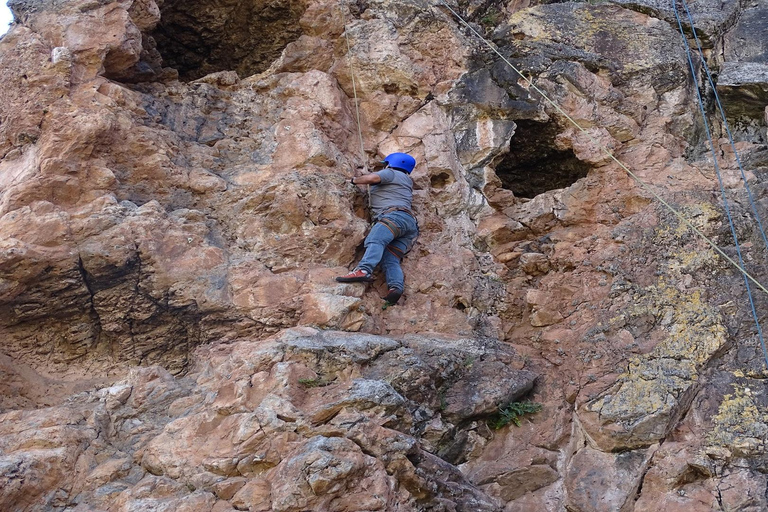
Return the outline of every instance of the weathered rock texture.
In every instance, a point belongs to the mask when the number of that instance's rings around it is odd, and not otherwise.
[[[444,8],[422,0],[248,2],[147,0],[10,0],[17,22],[0,41],[0,508],[4,510],[527,511],[765,510],[768,466],[768,376],[740,274],[652,196],[658,193],[729,254],[735,253],[693,87],[699,86],[709,107],[714,88],[692,79],[673,10],[654,0],[611,3],[470,2],[452,5],[510,62],[504,62]],[[762,2],[698,2],[690,9],[760,213],[766,213],[768,83]],[[422,237],[404,263],[407,290],[399,306],[381,309],[385,283],[339,284],[332,280],[358,259],[367,224],[364,195],[347,178],[394,150],[417,157],[415,205]],[[747,268],[759,281],[768,282],[767,258],[722,121],[712,115],[709,125]],[[495,432],[486,424],[502,407],[525,398],[543,404],[543,411]],[[603,149],[611,151],[647,185],[641,187]],[[764,317],[767,298],[759,291],[755,308]]]
[[[461,472],[439,455],[450,452],[453,458],[466,457],[469,452],[481,450],[492,434],[480,419],[495,412],[499,405],[527,394],[536,379],[502,344],[468,339],[412,335],[399,340],[382,336],[302,329],[289,330],[272,339],[210,346],[199,350],[194,370],[180,380],[158,367],[134,369],[126,380],[98,391],[75,395],[67,404],[47,409],[10,411],[2,415],[3,489],[0,499],[4,511],[34,505],[49,508],[141,510],[323,510],[442,510],[440,502],[464,510],[499,510],[501,503],[470,483]]]

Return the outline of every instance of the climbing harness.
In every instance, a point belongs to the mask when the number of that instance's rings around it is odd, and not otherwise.
[[[741,265],[725,253],[713,240],[708,237],[680,212],[666,201],[647,184],[624,164],[614,156],[612,152],[598,141],[584,128],[570,116],[553,100],[527,77],[515,66],[489,41],[478,32],[452,8],[443,0],[436,1],[450,11],[457,20],[466,27],[523,79],[530,89],[535,91],[560,114],[582,133],[598,148],[608,157],[618,165],[632,178],[636,181],[641,188],[650,194],[661,204],[722,257],[733,266],[747,279],[768,295],[768,288],[762,284]]]
[[[699,109],[702,115],[705,130],[709,144],[724,206],[730,229],[740,264],[745,267],[744,261],[721,174],[706,112],[698,85],[698,78],[692,57],[691,49],[685,34],[677,6],[677,0],[672,0],[673,9],[686,53],[687,59],[694,83]],[[718,107],[740,170],[758,226],[768,250],[768,242],[755,204],[740,161],[726,118],[725,113],[719,98],[698,38],[693,20],[685,0],[680,0],[686,12],[697,46],[700,55],[702,68],[706,71],[710,85],[717,101]],[[768,368],[768,353],[754,301],[750,284],[745,274],[744,279],[751,309],[766,366]]]
[[[377,215],[375,220],[382,217],[387,214],[393,212],[398,211],[406,213],[412,217],[416,220],[416,216],[414,212],[410,209],[405,207],[399,206],[396,206],[387,208],[382,211]]]

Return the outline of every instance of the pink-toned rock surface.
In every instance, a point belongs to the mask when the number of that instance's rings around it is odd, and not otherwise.
[[[735,254],[673,14],[658,6],[471,2],[459,8],[536,87],[518,76],[443,8],[420,0],[352,4],[312,0],[277,3],[11,0],[16,23],[0,41],[0,504],[1,510],[520,511],[764,510],[768,431],[766,370],[739,274],[653,197],[659,194],[729,254]],[[405,262],[406,290],[399,306],[381,309],[386,283],[343,284],[333,281],[359,258],[367,224],[365,195],[347,179],[394,150],[416,156],[414,203],[422,235]],[[765,212],[765,106],[755,81],[726,84],[737,146],[761,213]],[[721,121],[711,120],[719,162],[748,270],[764,282],[764,249]],[[741,5],[705,1],[692,9],[703,33],[714,66],[764,58],[733,49],[733,40],[760,32],[737,20]],[[488,427],[507,404],[525,399],[544,408],[498,430]],[[641,186],[605,152],[610,150],[647,185]],[[764,296],[755,305],[764,317]]]
[[[524,396],[534,384],[535,373],[512,368],[521,363],[507,346],[464,338],[410,336],[399,340],[380,336],[296,328],[271,339],[201,347],[196,351],[192,371],[179,380],[160,367],[139,368],[114,386],[76,395],[68,403],[50,408],[8,411],[0,415],[0,465],[3,469],[1,503],[4,509],[69,506],[77,510],[99,509],[140,510],[145,506],[210,510],[219,501],[237,509],[294,511],[307,510],[416,510],[440,501],[463,510],[497,510],[501,504],[470,483],[454,466],[421,448],[419,439],[428,426],[439,445],[451,445],[454,430],[467,421],[490,414],[504,402]],[[467,382],[505,382],[482,396],[465,389]],[[399,373],[406,364],[420,368],[418,385]],[[487,365],[465,362],[469,360],[486,361]]]

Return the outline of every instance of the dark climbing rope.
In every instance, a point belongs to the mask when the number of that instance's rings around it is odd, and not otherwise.
[[[705,58],[700,41],[697,34],[692,17],[687,4],[686,0],[681,0],[683,6],[687,15],[697,47],[703,69],[707,75],[708,81],[713,92],[719,112],[738,166],[745,187],[748,195],[749,201],[765,246],[768,251],[768,238],[764,230],[758,210],[749,185],[731,132],[726,117],[725,111],[723,107],[713,79]]]
[[[697,98],[712,156],[715,170],[717,176],[724,207],[737,253],[740,267],[745,268],[741,250],[722,178],[707,116],[702,97],[698,85],[698,78],[693,61],[691,49],[685,34],[682,23],[675,0],[672,0],[673,9],[677,22],[686,53],[688,63],[691,71]],[[746,288],[752,313],[756,326],[767,369],[768,367],[768,353],[764,339],[751,288],[746,272],[743,271]],[[691,22],[691,27],[695,35],[695,29]]]

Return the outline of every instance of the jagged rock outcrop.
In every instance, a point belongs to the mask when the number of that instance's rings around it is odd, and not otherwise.
[[[712,87],[692,79],[672,6],[651,1],[606,4],[491,2],[450,4],[490,40],[505,62],[442,6],[420,0],[385,0],[351,4],[312,0],[287,2],[65,1],[10,0],[17,24],[0,41],[0,369],[0,504],[7,510],[517,510],[533,511],[762,510],[766,503],[766,371],[740,274],[653,197],[661,196],[729,254],[734,251],[693,86],[711,98]],[[765,283],[767,251],[755,226],[737,163],[744,164],[760,214],[766,211],[765,53],[760,39],[763,4],[698,2],[683,30],[696,26],[735,135],[738,161],[720,119],[708,121],[748,271]],[[370,286],[333,281],[356,260],[367,225],[364,196],[347,179],[391,151],[408,151],[417,158],[415,202],[422,237],[403,265],[408,277],[402,305],[381,309],[382,278]],[[544,406],[515,427],[488,428],[499,408],[529,398]],[[608,149],[645,183],[640,185],[603,150]]]
[[[463,510],[500,510],[502,503],[470,483],[454,466],[436,455],[449,451],[457,459],[482,448],[492,435],[480,420],[494,414],[499,406],[524,396],[534,384],[535,373],[520,369],[524,363],[499,342],[411,335],[400,339],[302,328],[285,331],[274,339],[208,346],[198,349],[193,371],[177,380],[160,367],[134,369],[126,380],[94,392],[85,392],[50,410],[11,411],[3,414],[0,432],[3,471],[0,504],[7,510],[29,506],[52,508],[143,510],[147,507],[204,510],[441,510],[445,507]]]

